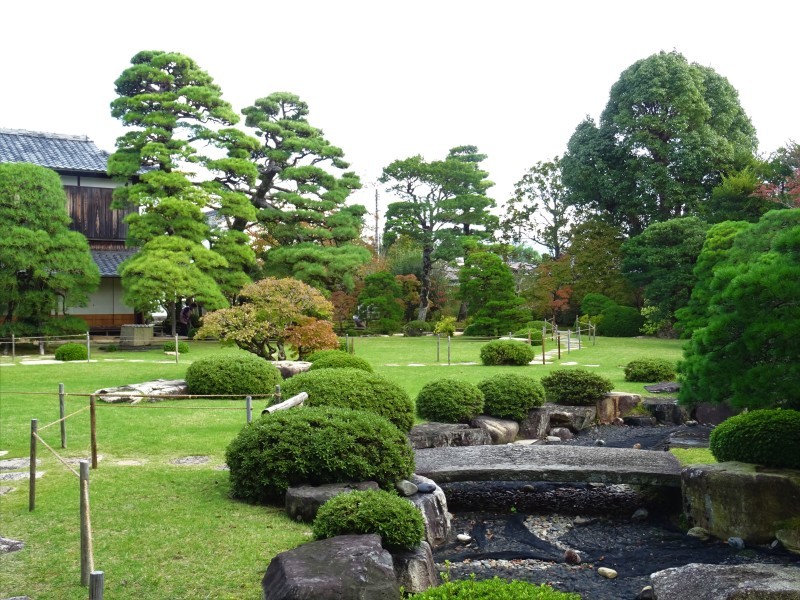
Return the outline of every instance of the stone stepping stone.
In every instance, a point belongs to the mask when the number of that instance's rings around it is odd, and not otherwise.
[[[0,495],[4,495],[12,492],[16,490],[16,488],[9,486],[0,486]]]
[[[0,452],[0,457],[3,456],[7,455],[9,452],[10,451],[2,450]]]
[[[21,550],[25,546],[23,541],[0,537],[0,554],[4,554]]]
[[[124,460],[119,460],[115,462],[116,466],[143,466],[146,461],[129,459]]]
[[[0,473],[0,481],[17,481],[27,479],[29,479],[30,473],[28,472],[9,472],[5,473]],[[36,475],[36,479],[40,478],[44,475],[45,471],[37,470]]]
[[[207,464],[211,459],[207,456],[189,456],[171,460],[170,463],[176,465],[186,466]]]
[[[29,468],[30,466],[30,461],[29,457],[21,457],[23,458],[5,459],[0,461],[0,471],[10,471]],[[37,465],[41,464],[41,459],[37,459]]]

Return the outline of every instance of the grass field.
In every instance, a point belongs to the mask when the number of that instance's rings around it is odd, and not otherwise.
[[[227,472],[222,470],[225,448],[245,423],[244,400],[187,400],[137,406],[97,404],[99,468],[90,472],[95,568],[105,572],[105,595],[114,599],[170,598],[259,599],[262,574],[272,556],[309,540],[310,527],[287,520],[281,509],[246,505],[230,499]],[[79,550],[78,479],[43,447],[38,451],[45,474],[37,483],[36,511],[28,512],[27,481],[0,482],[17,490],[0,496],[0,536],[25,541],[24,550],[0,556],[0,597],[27,595],[34,599],[55,598],[68,600],[87,597],[87,589],[80,586]],[[92,349],[95,362],[25,365],[0,359],[0,450],[9,451],[2,459],[24,457],[29,455],[30,421],[38,418],[40,428],[58,418],[58,383],[65,383],[68,414],[87,406],[87,394],[101,388],[162,378],[181,379],[190,361],[212,353],[241,351],[198,341],[177,365],[160,351],[106,353]],[[616,390],[643,393],[642,385],[624,382],[623,366],[632,359],[652,356],[678,360],[681,342],[663,340],[598,338],[595,345],[584,345],[550,364],[521,367],[486,367],[479,365],[480,342],[455,337],[450,344],[450,366],[446,339],[441,341],[438,352],[436,338],[390,338],[356,338],[355,353],[371,362],[377,371],[402,385],[413,397],[426,382],[450,376],[477,382],[498,372],[509,371],[539,377],[564,365],[589,368],[613,380]],[[89,457],[88,411],[68,419],[66,458],[74,460]],[[40,433],[54,449],[61,445],[57,424]],[[207,456],[207,463],[188,467],[171,461],[190,456]],[[262,403],[254,401],[256,415]]]

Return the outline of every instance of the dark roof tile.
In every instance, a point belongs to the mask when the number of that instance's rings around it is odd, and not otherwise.
[[[91,250],[92,256],[100,271],[101,277],[113,277],[119,275],[118,270],[119,266],[123,261],[137,253],[139,249],[126,249],[122,250]]]
[[[58,171],[76,171],[106,173],[109,154],[96,146],[87,136],[75,135],[68,135],[0,128],[0,163],[17,162],[28,162]]]

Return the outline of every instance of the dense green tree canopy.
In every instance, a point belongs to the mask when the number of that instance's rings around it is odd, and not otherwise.
[[[404,310],[402,303],[403,289],[390,272],[381,271],[367,276],[364,280],[364,287],[358,299],[359,305],[359,313],[362,319],[373,325],[380,333],[389,334],[397,332],[401,329]]]
[[[97,288],[100,280],[98,269],[92,259],[86,238],[82,234],[68,230],[70,219],[67,213],[67,200],[59,175],[43,167],[22,163],[0,163],[0,311],[4,321],[0,328],[6,336],[12,332],[16,334],[43,335],[72,332],[86,329],[86,323],[76,318],[66,318],[68,307],[85,305],[89,294]]]
[[[485,157],[473,146],[462,146],[451,149],[445,160],[426,162],[420,155],[396,161],[384,168],[381,182],[389,185],[387,190],[401,200],[389,204],[386,213],[384,243],[389,247],[398,236],[404,235],[417,242],[422,250],[420,304],[417,319],[425,321],[429,307],[433,261],[438,258],[452,259],[463,253],[460,237],[474,236],[480,239],[491,236],[497,227],[498,219],[487,211],[495,203],[484,194],[492,184],[487,178],[487,173],[479,168],[479,164]]]
[[[734,406],[751,408],[782,407],[800,408],[797,393],[797,382],[800,377],[800,208],[768,212],[759,222],[742,227],[723,223],[712,232],[720,243],[706,245],[703,251],[715,256],[701,257],[704,296],[707,300],[705,312],[694,331],[685,351],[685,360],[678,366],[682,376],[681,401],[687,403],[704,401],[729,402]]]
[[[569,142],[567,152],[562,161],[563,183],[570,189],[570,201],[585,210],[596,212],[634,236],[651,224],[698,213],[722,175],[750,164],[757,145],[754,128],[740,105],[737,92],[726,79],[711,69],[688,61],[678,52],[661,52],[632,64],[612,87],[608,103],[597,125],[589,118],[579,125]]]

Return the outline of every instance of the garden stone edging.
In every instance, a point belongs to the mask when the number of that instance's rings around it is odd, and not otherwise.
[[[650,574],[655,600],[727,600],[767,598],[778,600],[800,600],[800,570],[796,568],[769,564],[713,565],[691,563],[682,567],[672,568]]]

